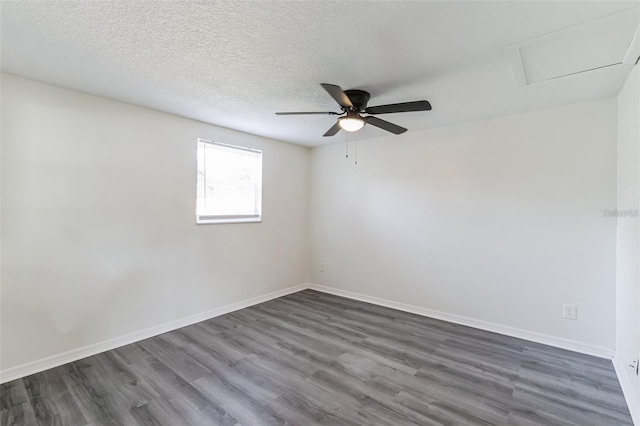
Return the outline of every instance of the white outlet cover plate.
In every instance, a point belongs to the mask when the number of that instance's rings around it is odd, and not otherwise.
[[[563,316],[565,319],[576,320],[577,318],[577,309],[576,305],[567,304],[563,304]]]

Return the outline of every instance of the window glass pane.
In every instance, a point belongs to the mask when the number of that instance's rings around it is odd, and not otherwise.
[[[198,145],[197,216],[220,217],[231,218],[240,216],[244,217],[251,216],[259,218],[261,211],[261,193],[262,163],[261,152],[243,148],[216,144],[200,141]]]

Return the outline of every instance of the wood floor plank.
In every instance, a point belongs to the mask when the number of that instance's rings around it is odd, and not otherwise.
[[[74,404],[79,408],[85,418],[90,422],[99,422],[106,425],[114,425],[135,424],[129,413],[130,406],[126,405],[114,390],[115,385],[110,381],[108,376],[104,376],[99,379],[94,379],[95,375],[91,370],[95,368],[90,357],[60,367],[62,376],[73,397]],[[71,406],[65,408],[71,411]]]
[[[26,402],[29,400],[29,394],[25,385],[25,380],[40,381],[46,371],[37,375],[27,376],[26,378],[13,381],[0,385],[0,410],[7,410],[13,407]]]
[[[277,366],[287,371],[287,374],[291,374],[303,378],[305,378],[312,374],[321,367],[306,358],[298,356],[299,352],[288,350],[288,347],[279,345],[277,341],[267,340],[260,336],[254,337],[250,330],[246,330],[242,329],[242,332],[237,332],[229,335],[225,334],[225,338],[229,340],[245,346],[253,350],[253,355],[259,355],[261,362]],[[270,342],[270,344],[265,344],[265,342]]]
[[[109,382],[111,385],[111,391],[118,394],[118,396],[127,401],[133,406],[139,406],[159,397],[159,395],[147,382],[145,378],[138,375],[133,372],[130,366],[125,363],[122,359],[112,352],[107,352],[91,357],[96,373],[95,380],[102,380],[103,377],[109,377]]]
[[[185,418],[169,404],[165,401],[161,399],[150,401],[131,410],[132,415],[140,425],[158,426],[167,425],[180,425],[187,424],[187,419]]]
[[[630,426],[632,422],[611,361],[323,293],[305,290],[1,385],[0,390],[1,425],[181,425],[301,425],[411,425]]]
[[[262,403],[224,379],[219,377],[214,374],[210,374],[193,382],[193,386],[197,389],[210,400],[215,402],[236,419],[244,426],[255,425],[283,425],[287,422],[270,407]]]
[[[33,409],[36,420],[39,425],[85,425],[87,421],[84,415],[78,406],[73,396],[69,393],[65,393],[57,397],[45,397],[35,398],[30,401]]]
[[[0,412],[0,425],[7,426],[36,425],[38,424],[33,408],[30,402],[21,402],[7,408],[3,408]]]

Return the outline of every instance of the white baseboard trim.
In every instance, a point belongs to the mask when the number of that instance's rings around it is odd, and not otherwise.
[[[633,387],[628,374],[625,372],[629,369],[617,356],[613,360],[613,364],[631,415],[634,425],[640,426],[640,395],[637,395]]]
[[[544,344],[602,358],[613,359],[615,351],[609,348],[589,344],[577,341],[544,334],[507,326],[434,310],[402,303],[386,299],[379,298],[339,289],[310,283],[309,288],[314,290],[399,310],[419,315],[446,321],[496,333]]]
[[[0,384],[43,371],[103,352],[165,333],[238,310],[306,289],[309,285],[305,283],[299,285],[276,291],[197,314],[115,338],[85,346],[13,367],[0,371]]]
[[[525,330],[438,311],[330,287],[308,283],[298,285],[259,296],[166,323],[105,341],[96,343],[23,364],[0,371],[0,383],[4,383],[100,353],[219,316],[306,289],[310,289],[365,302],[480,329],[599,357],[613,359],[616,352],[611,349]],[[626,384],[627,389],[631,389],[630,384]],[[634,420],[638,423],[636,412]],[[622,384],[622,377],[618,374]]]

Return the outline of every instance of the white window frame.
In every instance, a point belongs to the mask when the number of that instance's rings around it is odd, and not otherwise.
[[[257,213],[248,215],[198,215],[196,210],[196,224],[218,224],[241,223],[258,223],[262,222],[262,151],[256,149],[228,144],[201,139],[197,140],[197,150],[200,149],[201,144],[209,144],[242,151],[248,151],[254,153],[259,154],[260,158],[260,184],[255,194],[256,198]],[[196,204],[198,199],[198,179],[196,174]],[[196,170],[198,170],[199,157],[196,155]]]

